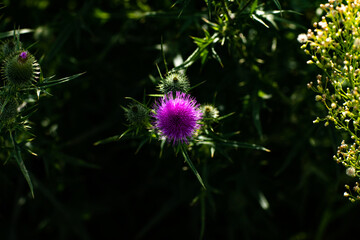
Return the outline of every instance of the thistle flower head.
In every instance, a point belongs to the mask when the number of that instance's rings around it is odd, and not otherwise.
[[[177,91],[175,98],[172,92],[165,95],[162,99],[155,103],[154,108],[154,112],[153,116],[155,119],[154,123],[155,127],[162,136],[166,137],[169,142],[178,143],[188,143],[189,138],[193,136],[195,132],[200,126],[198,122],[202,117],[202,114],[197,103],[195,99],[188,94]]]
[[[162,79],[158,87],[159,87],[160,92],[166,94],[169,92],[174,92],[174,93],[178,91],[182,92],[186,92],[189,90],[190,86],[190,84],[188,78],[187,79],[186,75],[179,73],[171,73],[164,79]]]
[[[29,52],[25,51],[20,51],[10,55],[10,56],[5,59],[2,70],[2,76],[7,82],[16,86],[22,86],[30,84],[33,81],[37,80],[40,73],[40,68],[34,56],[32,56]]]

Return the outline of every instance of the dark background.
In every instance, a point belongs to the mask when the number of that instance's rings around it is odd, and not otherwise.
[[[32,145],[39,157],[23,154],[35,186],[35,199],[31,198],[28,187],[16,163],[10,162],[0,167],[0,239],[199,239],[201,229],[201,208],[199,203],[191,204],[201,191],[200,186],[191,172],[181,170],[185,165],[181,156],[175,156],[171,146],[166,147],[163,156],[159,158],[160,145],[155,140],[134,154],[142,138],[125,138],[121,141],[95,146],[94,142],[126,131],[124,112],[120,106],[127,106],[130,102],[124,97],[132,97],[141,101],[145,93],[155,93],[155,85],[149,76],[158,77],[156,65],[165,73],[159,47],[162,39],[168,48],[165,52],[170,67],[175,56],[180,53],[185,60],[196,48],[190,36],[203,37],[201,18],[197,14],[207,14],[205,1],[181,1],[172,9],[173,1],[126,1],[120,0],[98,1],[77,1],[23,0],[4,2],[5,8],[0,10],[2,31],[8,31],[18,27],[34,29],[33,33],[21,35],[25,47],[37,42],[29,51],[38,58],[45,76],[63,77],[82,72],[87,73],[74,81],[49,89],[52,96],[40,99],[38,111],[32,117],[32,131],[37,136]],[[298,34],[306,31],[318,17],[315,12],[321,1],[303,0],[280,1],[283,9],[292,10],[302,14],[284,14],[278,28],[267,29],[256,21],[248,20],[246,27],[255,29],[258,33],[249,49],[248,63],[241,64],[226,47],[216,47],[224,65],[223,69],[215,59],[209,59],[203,67],[198,61],[187,70],[191,85],[207,81],[191,92],[200,103],[215,103],[222,115],[235,111],[233,116],[224,120],[219,128],[224,132],[241,131],[236,140],[262,145],[271,150],[269,153],[250,149],[237,149],[228,151],[231,162],[218,153],[208,164],[208,182],[217,191],[205,198],[206,214],[205,239],[348,239],[358,227],[359,207],[343,197],[344,184],[354,182],[345,173],[344,168],[333,161],[332,157],[342,137],[334,128],[312,123],[316,116],[324,116],[325,110],[314,102],[314,93],[307,89],[306,84],[314,80],[320,70],[306,64],[307,59],[296,39]],[[260,194],[268,200],[269,208],[263,209],[259,203]],[[274,38],[278,39],[276,51],[266,50]],[[263,61],[255,71],[251,61],[260,57]],[[267,0],[265,8],[276,11],[277,5]],[[141,13],[161,12],[169,14],[143,17]],[[253,116],[254,112],[260,114],[261,132]],[[271,96],[267,99],[257,98],[258,90]]]

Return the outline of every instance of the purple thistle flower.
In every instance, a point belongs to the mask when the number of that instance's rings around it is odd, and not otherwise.
[[[23,59],[24,61],[27,57],[28,53],[27,51],[24,51],[20,53],[19,57]]]
[[[169,142],[173,141],[173,144],[181,142],[182,143],[188,143],[188,139],[192,137],[195,132],[200,126],[197,121],[202,118],[202,114],[197,103],[195,99],[188,94],[176,91],[176,96],[174,99],[172,92],[171,92],[166,95],[160,100],[154,104],[154,108],[155,112],[152,116],[156,119],[154,124],[156,128],[162,136],[166,137]]]

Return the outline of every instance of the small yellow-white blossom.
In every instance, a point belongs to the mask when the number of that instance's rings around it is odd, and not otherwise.
[[[299,43],[306,43],[308,39],[307,34],[303,33],[302,33],[298,35],[297,40]]]

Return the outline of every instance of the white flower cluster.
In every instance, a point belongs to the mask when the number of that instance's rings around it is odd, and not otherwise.
[[[348,145],[343,141],[334,157],[337,162],[343,164],[346,168],[346,174],[351,177],[359,177],[360,167],[360,136],[359,132],[360,126],[360,48],[360,0],[328,0],[328,3],[319,6],[325,12],[320,21],[313,24],[314,30],[309,29],[307,33],[300,34],[297,40],[302,44],[301,48],[312,58],[306,62],[309,64],[314,64],[325,72],[325,77],[318,75],[316,83],[310,82],[307,86],[317,93],[315,100],[322,103],[328,109],[328,115],[322,118],[317,118],[314,123],[324,121],[326,127],[332,122],[336,128],[347,132],[354,144]],[[349,196],[351,200],[360,200],[360,197],[354,197],[351,192],[346,192],[344,196]],[[360,196],[360,187],[357,185],[355,193]]]

